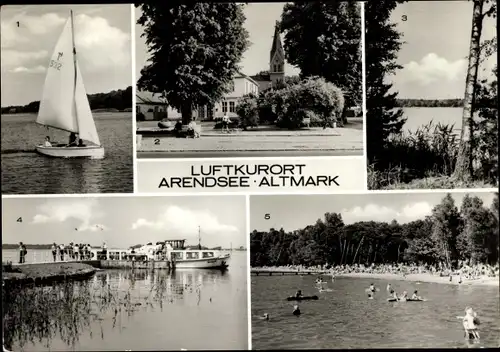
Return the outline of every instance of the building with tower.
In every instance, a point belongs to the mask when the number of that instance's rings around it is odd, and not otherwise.
[[[279,23],[280,22],[276,21],[275,28],[272,45],[270,51],[269,72],[262,72],[254,76],[250,76],[253,80],[257,82],[259,86],[259,91],[265,90],[271,87],[279,81],[283,81],[285,76],[285,54],[281,40],[280,33]]]

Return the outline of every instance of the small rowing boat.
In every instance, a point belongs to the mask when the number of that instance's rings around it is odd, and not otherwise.
[[[298,297],[294,296],[291,296],[286,299],[289,301],[294,301],[311,300],[318,300],[319,298],[319,297],[315,295],[313,296],[302,296]]]

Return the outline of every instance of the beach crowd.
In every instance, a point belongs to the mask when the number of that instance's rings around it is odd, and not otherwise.
[[[460,261],[457,269],[450,269],[443,263],[432,265],[425,264],[421,265],[413,264],[376,264],[366,265],[362,264],[344,265],[335,266],[323,265],[314,266],[310,267],[301,265],[290,265],[278,267],[262,267],[261,270],[278,271],[306,271],[315,272],[319,274],[339,275],[356,273],[373,274],[393,274],[400,275],[404,277],[411,274],[429,274],[444,277],[450,277],[450,282],[453,276],[458,276],[460,281],[465,280],[476,280],[487,277],[492,278],[499,278],[499,264],[492,265],[484,264],[478,264],[472,265],[466,261]]]

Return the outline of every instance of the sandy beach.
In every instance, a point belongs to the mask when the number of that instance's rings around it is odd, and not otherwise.
[[[488,286],[499,286],[499,277],[486,277],[474,280],[469,280],[462,278],[462,283],[459,284],[459,276],[456,275],[452,276],[452,281],[449,280],[449,276],[444,276],[442,277],[426,273],[416,274],[409,274],[404,277],[400,274],[386,273],[348,273],[344,274],[335,275],[336,277],[369,278],[387,280],[396,280],[416,282],[438,283],[443,284],[461,285]]]

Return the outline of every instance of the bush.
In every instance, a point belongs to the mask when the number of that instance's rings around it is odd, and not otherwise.
[[[248,94],[239,99],[236,108],[236,112],[240,118],[240,125],[245,131],[249,127],[254,127],[258,126],[259,120],[259,113],[257,97],[253,94]]]
[[[267,111],[271,108],[280,126],[292,129],[302,127],[304,117],[311,117],[311,122],[313,126],[332,126],[333,124],[342,113],[344,105],[344,98],[341,90],[322,78],[315,77],[311,77],[297,84],[289,85],[282,89],[277,90],[267,91],[259,97],[260,112]]]

